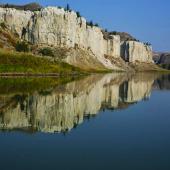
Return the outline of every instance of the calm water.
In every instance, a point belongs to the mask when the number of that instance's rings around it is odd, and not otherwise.
[[[161,76],[149,74],[140,74],[131,76],[120,74],[110,74],[106,75],[96,75],[87,77],[83,79],[67,83],[68,80],[61,80],[49,78],[40,78],[36,79],[30,78],[11,79],[3,78],[0,79],[0,169],[5,170],[39,170],[55,169],[64,170],[87,170],[91,169],[96,170],[169,170],[170,168],[170,76]]]

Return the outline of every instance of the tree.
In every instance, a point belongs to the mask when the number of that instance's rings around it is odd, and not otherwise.
[[[6,5],[5,3],[5,8],[8,8],[9,6],[8,2]]]
[[[77,11],[76,13],[78,18],[82,17],[81,16],[80,12]]]
[[[66,9],[66,11],[70,11],[70,6],[71,5],[67,4]]]
[[[93,26],[99,27],[99,24],[97,23]]]
[[[151,43],[147,42],[143,43],[147,46],[151,46]]]
[[[117,35],[117,32],[116,31],[112,31],[111,34],[113,35]]]
[[[94,26],[93,21],[90,21],[89,25],[92,27]]]

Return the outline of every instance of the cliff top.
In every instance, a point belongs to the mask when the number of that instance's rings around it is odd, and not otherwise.
[[[123,41],[140,41],[138,40],[128,33],[124,32],[119,32],[115,31],[109,32],[106,30],[101,31],[103,32],[104,38],[104,39],[108,40],[106,39],[111,39],[112,37],[112,35],[119,35],[120,36],[120,40]]]
[[[19,10],[25,10],[34,11],[38,11],[43,8],[40,4],[36,3],[28,3],[30,4],[22,5],[6,4],[0,4],[0,7],[5,8],[13,8]],[[128,33],[124,32],[119,32],[115,31],[109,32],[107,30],[103,30],[103,35],[105,39],[112,39],[113,34],[114,35],[118,35],[120,36],[120,40],[123,41],[138,41],[138,40]],[[94,26],[98,27],[100,25],[96,24],[95,24],[91,21],[86,23],[90,26]],[[70,11],[72,11],[69,6],[68,4],[67,7],[62,9],[64,9]],[[81,17],[80,13],[78,12],[76,12],[77,16],[80,17]],[[62,7],[57,7],[60,8]]]

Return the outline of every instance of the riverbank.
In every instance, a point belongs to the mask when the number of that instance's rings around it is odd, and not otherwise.
[[[9,51],[2,49],[0,49],[0,75],[21,75],[19,76],[26,75],[30,76],[33,75],[41,76],[46,75],[51,76],[70,75],[81,74],[85,74],[87,73],[79,68],[69,65],[69,64],[57,61],[49,61],[48,59],[32,55],[33,54],[27,53],[17,52],[13,51]]]
[[[105,69],[106,70],[102,69],[94,70],[96,69],[85,70],[71,65],[54,59],[55,60],[49,60],[48,58],[31,54],[31,53],[18,52],[14,51],[9,51],[5,49],[0,49],[0,76],[41,76],[39,77],[46,76],[52,77],[69,76],[86,75],[92,73],[106,73],[111,72],[111,70]]]
[[[108,73],[113,72],[113,70],[105,69],[85,69],[73,66],[69,64],[51,58],[51,59],[42,56],[34,55],[31,53],[18,52],[5,49],[0,49],[0,77],[52,77],[67,77],[82,76],[87,75],[93,73]],[[130,72],[154,72],[170,72],[167,70],[163,69],[159,67],[154,64],[138,63],[137,62],[134,66],[130,65],[130,67],[134,69],[130,70],[128,71]]]

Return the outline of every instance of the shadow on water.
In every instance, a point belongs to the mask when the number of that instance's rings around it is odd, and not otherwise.
[[[19,78],[15,79],[11,78],[0,78],[0,131],[18,131],[32,133],[38,132],[51,133],[57,132],[60,133],[66,133],[80,124],[82,124],[85,119],[90,119],[96,116],[102,110],[110,110],[125,109],[143,100],[147,101],[150,97],[152,89],[170,89],[170,75],[164,75],[146,74],[142,73],[134,75],[130,75],[120,73],[115,74],[109,74],[103,75],[99,74],[93,75],[74,81],[74,78],[66,79],[42,78]]]

